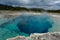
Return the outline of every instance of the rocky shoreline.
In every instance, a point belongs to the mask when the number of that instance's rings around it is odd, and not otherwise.
[[[52,32],[50,33],[34,33],[32,34],[28,37],[22,36],[18,36],[13,38],[9,38],[6,40],[60,40],[60,32]]]

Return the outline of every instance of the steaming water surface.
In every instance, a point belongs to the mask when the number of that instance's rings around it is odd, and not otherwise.
[[[16,18],[15,17],[11,18],[9,20],[5,18],[0,19],[0,24],[3,23],[3,25],[0,25],[0,40],[6,40],[7,38],[14,37],[18,35],[24,35],[24,36],[28,36],[30,34],[30,32],[32,33],[36,33],[36,32],[41,33],[41,32],[44,33],[44,32],[60,32],[60,16],[54,14],[50,14],[45,12],[44,13],[34,13],[34,15],[35,15],[34,17],[33,16],[30,18],[30,17],[26,17],[27,15],[26,14],[28,14],[28,16],[30,15],[33,15],[32,12],[21,12],[23,14],[23,16],[20,16],[18,11],[18,16]],[[21,24],[21,21],[23,20],[23,22],[22,23],[24,23],[24,20],[28,21],[28,25],[26,24],[26,21],[25,24],[22,24],[22,25],[26,25],[21,27],[20,23]],[[38,28],[41,27],[41,30],[39,31],[39,29]],[[33,30],[35,30],[35,31],[31,31],[32,28],[33,28]],[[38,29],[38,31],[36,31],[36,28]],[[47,29],[47,31],[44,31],[45,30]],[[35,23],[35,20],[37,23]],[[27,30],[27,28],[30,30]],[[25,13],[27,13],[25,14]],[[35,17],[35,16],[37,16]],[[32,20],[32,19],[34,19]],[[4,23],[4,22],[6,22]],[[30,26],[28,27],[28,26]],[[23,13],[24,13],[24,14]],[[29,14],[28,13],[29,13]],[[25,16],[24,15],[25,15]],[[38,16],[39,15],[39,16]],[[24,17],[23,17],[24,16]],[[25,18],[26,17],[26,18]],[[29,19],[30,19],[30,20]],[[28,20],[29,20],[29,21]],[[34,24],[35,23],[35,24]],[[33,27],[34,26],[34,27]],[[37,27],[38,27],[38,28]],[[43,30],[43,31],[42,30]],[[29,32],[30,31],[30,32]],[[27,34],[26,33],[27,33]]]

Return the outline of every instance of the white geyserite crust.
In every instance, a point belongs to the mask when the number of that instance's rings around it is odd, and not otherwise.
[[[13,38],[9,38],[6,40],[60,40],[60,32],[54,32],[50,33],[34,33],[29,36],[31,37],[19,36]]]

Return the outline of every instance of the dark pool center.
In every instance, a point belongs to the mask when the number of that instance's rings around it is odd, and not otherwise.
[[[53,23],[49,16],[45,15],[36,15],[32,16],[34,15],[30,16],[24,15],[26,16],[22,16],[22,20],[19,22],[18,22],[17,26],[21,32],[23,32],[27,34],[36,33],[43,33],[48,32],[49,28],[51,28]]]

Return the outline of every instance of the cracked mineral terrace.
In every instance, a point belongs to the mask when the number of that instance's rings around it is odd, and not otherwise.
[[[60,32],[54,32],[50,33],[34,33],[29,36],[31,37],[19,36],[13,38],[9,38],[6,40],[60,40]]]

